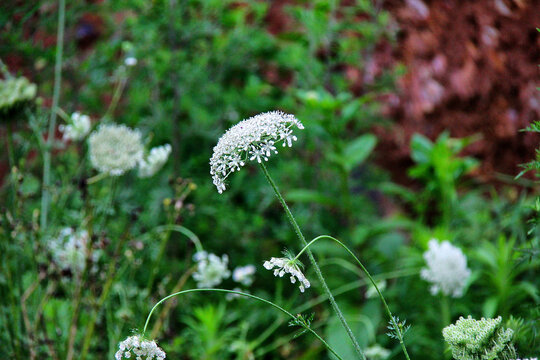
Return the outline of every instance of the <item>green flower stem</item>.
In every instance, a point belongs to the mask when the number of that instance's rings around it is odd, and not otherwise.
[[[50,199],[50,189],[51,178],[50,174],[51,166],[51,151],[53,140],[55,136],[56,122],[56,109],[58,108],[60,93],[62,66],[62,64],[65,18],[65,0],[59,0],[59,12],[57,36],[55,67],[54,84],[52,104],[51,113],[49,122],[48,135],[44,155],[43,181],[42,188],[42,199],[41,204],[40,225],[43,232],[46,229]]]
[[[370,281],[376,290],[382,302],[389,317],[395,328],[395,329],[399,329],[398,325],[395,320],[384,297],[378,287],[375,281],[367,270],[355,254],[343,243],[337,239],[331,236],[327,235],[322,235],[315,238],[308,243],[297,255],[292,261],[296,261],[303,252],[308,251],[310,246],[317,241],[321,239],[328,239],[332,240],[336,242],[342,247],[355,259],[358,264]],[[404,354],[405,354],[406,358],[410,360],[408,353],[405,346],[401,332],[397,332],[398,337]]]
[[[451,319],[449,301],[448,297],[445,295],[441,295],[440,299],[441,309],[441,330],[450,325],[451,325]],[[443,341],[442,348],[442,353],[444,354],[444,358],[446,359],[450,359],[452,357],[450,353],[450,352],[445,351],[446,347],[445,343]]]
[[[102,172],[104,173],[100,173],[86,180],[87,185],[90,185],[95,183],[99,181],[108,177],[109,175],[108,173]]]
[[[352,331],[334,298],[311,251],[308,247],[306,251],[319,280],[324,290],[327,294],[330,302],[335,312],[338,317],[351,340],[356,351],[361,359],[365,360],[366,358]],[[267,180],[273,189],[277,198],[278,198],[286,213],[288,219],[301,242],[303,246],[307,246],[308,244],[288,206],[271,177],[264,163],[259,163]]]
[[[165,225],[156,227],[155,230],[159,232],[164,231],[172,231],[180,233],[184,235],[190,239],[193,243],[194,244],[197,251],[197,252],[201,252],[204,251],[203,247],[200,240],[197,235],[187,228],[183,226],[179,225],[169,224],[170,225]]]
[[[142,333],[142,337],[144,337],[147,328],[152,314],[159,305],[170,298],[184,294],[195,292],[215,292],[236,294],[250,298],[261,302],[271,306],[275,308],[288,316],[293,320],[296,320],[296,317],[285,309],[274,303],[265,299],[250,294],[232,290],[220,289],[206,289],[193,289],[177,292],[167,296],[154,305],[149,314],[146,320]],[[340,360],[343,360],[329,344],[323,339],[313,330],[309,327],[304,328],[313,334],[318,340],[322,342],[325,347]]]

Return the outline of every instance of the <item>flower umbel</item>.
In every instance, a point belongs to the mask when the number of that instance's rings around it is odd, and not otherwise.
[[[483,318],[478,321],[470,317],[466,318],[461,317],[455,324],[445,327],[442,332],[445,340],[451,348],[454,359],[461,360],[476,359],[481,360],[516,358],[515,350],[511,342],[513,331],[512,329],[505,329],[501,327],[502,318],[500,316],[494,319],[487,319]]]
[[[88,247],[89,235],[86,230],[75,231],[71,228],[67,227],[60,231],[59,236],[49,241],[48,246],[51,252],[52,257],[55,263],[63,270],[71,270],[72,273],[77,274],[82,273],[86,264],[86,260],[89,251]],[[98,259],[100,254],[96,251],[93,251],[91,260],[95,263]]]
[[[428,267],[421,270],[420,277],[432,284],[430,291],[434,296],[440,291],[445,295],[450,295],[453,297],[462,297],[463,291],[466,282],[471,274],[471,270],[467,268],[467,258],[460,249],[452,245],[447,240],[440,243],[435,239],[431,239],[428,244],[429,248],[423,255]]]
[[[66,125],[60,125],[59,129],[63,134],[63,140],[73,140],[75,141],[83,139],[90,131],[91,125],[90,116],[81,114],[78,112],[74,112],[70,118],[70,123]]]
[[[166,353],[162,349],[158,347],[155,341],[149,341],[142,339],[139,335],[129,337],[125,340],[119,343],[119,350],[116,352],[115,357],[116,360],[128,359],[143,360],[162,360],[166,358]]]
[[[161,146],[152,148],[149,154],[146,158],[141,160],[139,164],[139,169],[138,176],[142,178],[150,177],[157,173],[163,166],[167,161],[172,149],[170,144],[166,144]]]
[[[238,267],[234,269],[232,277],[234,281],[240,283],[245,286],[250,286],[253,282],[253,277],[255,273],[256,269],[254,265],[248,265],[244,266]]]
[[[272,257],[269,261],[265,261],[263,265],[267,270],[274,270],[274,276],[282,277],[286,274],[290,274],[290,281],[294,284],[297,280],[299,283],[299,288],[301,292],[305,292],[305,288],[310,288],[310,283],[299,268],[303,265],[297,260],[295,260],[293,256],[285,252],[286,256],[287,257],[279,258]]]
[[[99,128],[90,135],[89,142],[89,149],[91,164],[99,171],[114,176],[118,176],[136,167],[142,159],[144,149],[141,140],[141,133],[137,130],[133,130],[123,125],[109,124],[99,126]]]
[[[197,263],[197,268],[193,275],[193,277],[197,283],[197,288],[212,288],[220,284],[222,281],[230,276],[230,272],[227,267],[228,265],[228,256],[223,254],[221,258],[214,254],[209,254],[205,251],[201,251],[194,254],[193,258]]]
[[[210,173],[213,178],[213,182],[220,194],[226,190],[225,179],[233,172],[241,169],[249,159],[251,161],[255,160],[260,164],[263,160],[267,161],[271,155],[277,153],[275,144],[283,140],[283,146],[292,146],[292,142],[298,140],[293,133],[293,127],[296,126],[299,130],[304,128],[301,122],[292,115],[277,111],[271,112],[263,113],[241,121],[229,129],[219,140],[213,150],[213,154],[210,160]]]

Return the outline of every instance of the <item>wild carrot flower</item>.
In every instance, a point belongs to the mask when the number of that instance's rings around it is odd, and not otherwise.
[[[63,270],[70,270],[74,273],[79,274],[83,271],[86,263],[86,259],[88,255],[88,247],[89,235],[86,230],[75,231],[71,228],[67,227],[60,231],[59,236],[49,241],[49,248],[54,262]],[[99,259],[99,253],[95,250],[92,254],[92,261],[95,262]]]
[[[260,163],[268,160],[271,155],[277,153],[276,144],[282,141],[284,146],[292,146],[293,141],[298,140],[293,133],[293,127],[296,126],[299,130],[304,128],[301,122],[292,115],[283,113],[278,111],[274,111],[260,114],[242,121],[230,128],[219,140],[213,150],[213,154],[210,160],[210,173],[213,178],[213,182],[220,194],[226,190],[225,179],[233,172],[241,169],[247,161],[256,161]]]
[[[250,286],[253,282],[254,281],[253,277],[255,273],[256,269],[254,265],[245,265],[247,266],[238,267],[234,269],[232,277],[234,281],[240,283],[245,286]]]
[[[460,360],[472,359],[485,360],[515,357],[515,350],[511,342],[513,331],[512,329],[505,329],[501,327],[502,318],[500,316],[494,319],[487,319],[475,320],[470,317],[466,318],[461,317],[455,324],[450,325],[443,329],[443,337],[450,347],[454,358]]]
[[[219,285],[222,281],[230,276],[230,272],[228,269],[228,256],[223,254],[221,258],[214,254],[209,254],[205,251],[201,251],[194,254],[193,258],[197,263],[197,268],[193,275],[193,277],[197,283],[197,287],[202,288],[211,288]]]
[[[391,352],[390,350],[384,348],[378,344],[369,347],[365,349],[365,354],[368,360],[384,360],[388,358],[390,356]]]
[[[59,129],[63,134],[63,140],[71,140],[75,141],[83,139],[89,132],[91,127],[91,123],[89,115],[84,115],[78,112],[74,112],[70,118],[70,123],[66,125],[60,125]]]
[[[136,65],[138,61],[137,60],[135,57],[131,56],[125,58],[124,63],[126,66],[131,67]]]
[[[148,156],[139,162],[139,169],[138,176],[142,178],[148,177],[152,176],[160,170],[166,162],[171,152],[171,144],[166,144],[161,146],[152,148]]]
[[[453,297],[461,297],[466,283],[471,273],[467,266],[467,258],[460,249],[452,245],[447,240],[440,243],[435,239],[431,239],[428,244],[429,248],[423,256],[427,264],[427,268],[423,268],[420,274],[422,278],[432,284],[430,291],[434,296],[440,291],[445,295],[450,295]]]
[[[294,260],[294,257],[286,253],[286,257],[278,258],[272,257],[269,261],[265,261],[263,265],[267,270],[273,270],[274,276],[282,277],[286,274],[290,274],[290,281],[294,284],[297,280],[299,283],[299,288],[301,292],[305,292],[305,288],[310,288],[310,283],[307,279],[302,272],[300,268],[302,265],[298,260]]]
[[[99,171],[114,176],[118,176],[136,167],[142,159],[144,149],[141,140],[141,133],[137,130],[133,130],[123,125],[109,124],[99,126],[99,128],[90,135],[89,142],[89,149],[91,164]]]
[[[141,338],[141,337],[137,335],[135,336],[131,336],[119,343],[119,350],[116,352],[115,357],[116,360],[128,359],[143,360],[162,360],[166,358],[166,353],[162,349],[158,347],[155,341],[148,341]]]

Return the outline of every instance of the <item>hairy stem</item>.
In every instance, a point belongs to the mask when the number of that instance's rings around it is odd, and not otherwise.
[[[48,135],[44,155],[43,181],[42,188],[42,196],[40,220],[41,231],[46,230],[50,198],[50,188],[51,178],[50,174],[51,166],[51,147],[55,136],[57,107],[59,103],[61,79],[64,33],[65,17],[65,0],[59,0],[59,12],[57,36],[56,58],[55,63],[54,88],[53,93],[52,106],[48,130]]]
[[[319,280],[324,289],[333,308],[338,317],[352,342],[355,349],[360,358],[365,360],[366,358],[352,331],[334,298],[311,251],[308,247],[306,251]],[[267,180],[270,184],[274,191],[276,196],[282,205],[286,213],[287,217],[303,246],[307,246],[307,242],[289,208],[267,170],[264,163],[259,163]]]
[[[195,292],[215,292],[236,294],[250,298],[266,304],[271,306],[275,308],[288,316],[293,320],[297,320],[295,316],[283,308],[276,304],[268,300],[250,294],[232,290],[220,289],[211,289],[193,289],[181,291],[167,296],[154,305],[149,314],[146,320],[142,333],[142,337],[144,337],[148,325],[152,314],[157,307],[162,303],[167,300],[173,297],[188,293]],[[340,360],[343,360],[327,342],[323,339],[313,330],[309,326],[304,328],[313,334],[316,338],[320,340],[327,349]]]

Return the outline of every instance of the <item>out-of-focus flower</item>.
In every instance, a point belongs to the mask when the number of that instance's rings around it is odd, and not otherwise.
[[[282,258],[278,258],[272,257],[269,261],[265,261],[263,265],[267,270],[273,270],[274,276],[282,277],[286,274],[290,274],[290,281],[294,284],[297,280],[299,283],[299,288],[301,292],[305,292],[305,288],[310,288],[310,283],[304,275],[300,269],[301,264],[298,260],[294,260],[293,256],[289,256]]]
[[[119,350],[116,352],[115,357],[116,360],[128,359],[143,360],[162,360],[166,358],[166,353],[162,349],[158,347],[155,341],[150,341],[142,339],[140,336],[136,335],[137,336],[131,336],[119,343]]]
[[[139,169],[138,176],[142,178],[150,177],[157,173],[163,166],[167,161],[172,149],[170,144],[166,144],[161,146],[152,148],[149,154],[146,158],[141,160],[139,164]]]
[[[368,360],[383,360],[387,359],[390,355],[391,351],[382,347],[378,344],[373,345],[373,346],[366,348],[365,352],[365,356],[366,356]]]
[[[427,268],[423,268],[420,274],[422,278],[432,284],[430,291],[434,296],[440,291],[445,295],[450,295],[453,297],[461,297],[466,283],[471,273],[467,266],[467,258],[460,249],[452,245],[447,240],[440,243],[435,239],[431,239],[428,244],[429,248],[423,255],[427,264]]]
[[[70,270],[76,274],[80,274],[84,270],[89,250],[88,247],[89,235],[86,230],[75,231],[71,228],[65,228],[60,231],[59,236],[49,241],[49,249],[53,258],[53,260],[62,270]],[[92,261],[97,262],[99,255],[99,251],[92,251]]]
[[[0,119],[3,118],[9,119],[13,115],[20,112],[25,106],[30,104],[35,98],[37,91],[37,86],[24,77],[20,77],[18,78],[12,78],[4,80],[0,80]]]
[[[126,66],[131,67],[136,65],[138,61],[137,60],[135,57],[130,56],[130,57],[125,58],[124,63]]]
[[[131,129],[123,125],[110,124],[106,125],[100,125],[98,129],[91,134],[89,138],[89,149],[91,164],[99,171],[114,176],[118,176],[136,167],[142,159],[144,149],[141,140],[141,135],[139,131]]]
[[[245,286],[250,286],[253,282],[254,281],[253,277],[255,273],[256,269],[254,265],[245,265],[247,266],[238,267],[234,269],[232,277],[234,281],[240,283]]]
[[[297,140],[292,128],[296,126],[299,130],[304,128],[301,122],[292,115],[283,113],[278,111],[274,111],[260,114],[240,122],[232,127],[219,139],[218,143],[213,150],[213,155],[210,160],[210,173],[213,178],[213,182],[220,194],[225,190],[225,179],[233,172],[241,169],[248,160],[255,160],[259,163],[268,160],[272,153],[278,153],[274,145],[283,140],[283,146],[292,146],[292,142]]]
[[[91,125],[90,117],[86,115],[81,114],[78,112],[74,112],[70,118],[70,123],[66,125],[60,125],[59,129],[63,134],[63,139],[76,141],[84,138],[90,131]]]
[[[197,261],[197,268],[193,275],[194,280],[197,282],[197,288],[212,288],[220,284],[222,281],[230,276],[230,272],[228,269],[228,256],[223,254],[221,258],[211,253],[210,254],[205,251],[201,251],[194,254],[193,258],[196,263]]]

